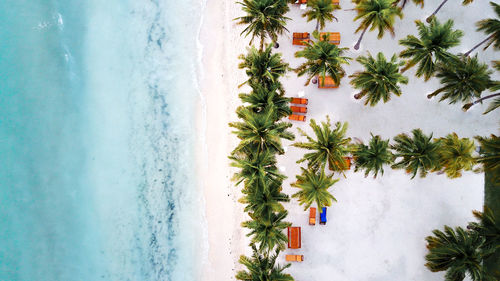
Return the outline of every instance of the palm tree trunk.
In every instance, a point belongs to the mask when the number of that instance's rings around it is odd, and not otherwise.
[[[493,34],[491,35],[484,40],[480,42],[480,43],[476,45],[470,50],[463,55],[468,56],[469,56],[470,53],[483,44],[489,40],[495,35]]]
[[[354,47],[355,50],[358,50],[360,46],[360,44],[365,33],[369,26],[366,26],[357,42],[355,46]]]
[[[435,15],[442,7],[448,0],[443,0],[443,1],[438,7],[426,20],[427,23],[429,23],[433,20],[432,19]]]
[[[500,96],[500,93],[494,93],[496,94],[492,94],[479,99],[471,103],[469,103],[465,104],[462,108],[465,112],[466,111],[471,107],[476,104],[482,102],[482,101],[493,97]]]

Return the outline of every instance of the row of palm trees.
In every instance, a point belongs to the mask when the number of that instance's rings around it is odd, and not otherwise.
[[[465,54],[456,55],[447,51],[451,48],[458,46],[463,35],[462,31],[453,29],[453,21],[449,20],[441,24],[433,15],[427,24],[416,21],[419,36],[410,35],[398,42],[406,48],[399,54],[400,62],[394,54],[389,61],[380,53],[373,57],[369,54],[356,59],[365,69],[350,76],[353,87],[360,90],[354,98],[365,98],[365,105],[374,106],[380,101],[388,102],[393,94],[399,97],[402,93],[399,85],[408,83],[408,78],[401,74],[416,65],[416,77],[423,77],[426,81],[435,76],[441,81],[442,86],[429,95],[429,99],[442,93],[440,101],[446,100],[450,103],[463,102],[463,110],[468,110],[472,105],[480,103],[487,99],[496,98],[484,114],[490,112],[500,105],[500,93],[494,93],[484,97],[480,97],[484,91],[496,92],[500,83],[491,79],[492,72],[487,65],[478,61],[477,56],[470,58],[469,54],[479,46],[486,43],[485,49],[492,45],[496,49],[500,48],[500,4],[490,2],[498,17],[477,22],[478,30],[486,33],[488,37]],[[323,40],[316,31],[313,35],[315,40],[308,42],[303,50],[297,52],[294,56],[308,60],[294,70],[300,76],[307,75],[306,86],[316,77],[331,76],[337,85],[346,74],[343,65],[348,64],[352,59],[344,55],[349,48],[340,48]],[[253,39],[260,36],[260,50],[263,50],[265,38],[269,38],[276,43],[277,36],[286,31],[285,24],[288,19],[285,15],[289,10],[286,0],[246,0],[241,3],[247,15],[237,19],[239,24],[247,25],[242,34],[251,35]],[[355,20],[361,20],[356,32],[363,31],[354,49],[358,49],[366,30],[378,30],[378,38],[383,37],[386,31],[394,35],[395,17],[402,17],[401,7],[397,4],[405,5],[407,1],[387,0],[357,0],[355,9],[357,13]],[[313,0],[308,3],[310,9],[302,15],[309,21],[317,20],[317,28],[324,28],[326,22],[336,19],[332,12],[340,7],[327,0]],[[283,71],[289,65],[280,65],[278,71]],[[418,0],[414,3],[423,5],[423,1]],[[499,64],[494,61],[494,65],[498,70]],[[405,65],[400,69],[401,64]]]
[[[231,166],[238,169],[233,178],[237,186],[241,186],[242,197],[238,201],[245,205],[244,211],[249,215],[250,220],[243,222],[242,227],[248,228],[253,253],[250,257],[241,256],[239,262],[244,266],[246,270],[237,271],[236,280],[257,280],[268,281],[281,280],[286,281],[293,280],[292,276],[283,271],[291,265],[280,266],[276,261],[280,251],[284,249],[288,240],[283,231],[292,224],[286,221],[287,213],[282,204],[290,200],[289,196],[282,192],[282,184],[285,176],[278,170],[276,156],[285,153],[282,144],[282,139],[293,140],[294,136],[288,129],[293,125],[280,120],[291,113],[289,106],[290,99],[285,97],[283,87],[279,80],[290,68],[282,59],[281,54],[272,52],[272,45],[258,49],[251,46],[246,54],[239,57],[241,61],[239,68],[244,70],[249,78],[241,86],[246,83],[252,90],[248,93],[241,93],[239,97],[244,105],[237,108],[236,112],[239,121],[230,123],[230,127],[234,128],[233,132],[240,140],[239,144],[234,149],[229,157],[232,161]]]

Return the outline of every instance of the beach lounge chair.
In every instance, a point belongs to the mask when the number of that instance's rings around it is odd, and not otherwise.
[[[327,213],[327,209],[326,207],[322,207],[322,209],[320,213],[320,223],[321,225],[325,225],[327,221],[326,215]]]
[[[338,0],[332,0],[332,4],[335,5],[339,5],[340,3],[340,1]]]
[[[307,4],[307,0],[296,0],[295,3],[296,4],[300,5],[301,4]]]
[[[307,105],[308,103],[308,99],[304,98],[292,98],[291,103],[294,104],[298,104]]]
[[[321,32],[320,35],[320,40],[324,41],[323,40],[324,35],[328,35],[329,33],[329,38],[327,38],[329,43],[332,44],[339,45],[341,40],[340,37],[340,33],[338,32]]]
[[[301,228],[299,227],[289,227],[287,228],[288,240],[288,248],[292,249],[296,249],[301,248]]]
[[[290,107],[291,111],[297,113],[307,113],[307,107],[291,106]]]
[[[293,40],[292,44],[294,45],[298,45],[302,46],[307,45],[304,43],[310,41],[310,35],[308,32],[300,33],[295,33],[294,31],[293,36]]]
[[[295,262],[302,262],[304,260],[303,255],[286,255],[286,261]]]
[[[350,170],[352,162],[351,159],[353,158],[349,157],[343,157],[345,161],[345,165],[346,169],[344,170]]]
[[[305,122],[306,120],[306,116],[302,115],[292,114],[290,115],[289,116],[289,120],[296,121],[301,121]]]
[[[316,79],[318,79],[318,88],[324,89],[337,88],[338,88],[338,86],[334,81],[332,77],[328,76],[325,77],[324,81],[323,83],[323,78],[324,77],[320,76]]]
[[[316,208],[312,207],[310,208],[309,219],[309,225],[315,225],[316,221]]]

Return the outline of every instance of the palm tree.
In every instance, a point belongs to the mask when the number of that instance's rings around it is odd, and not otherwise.
[[[473,140],[466,138],[459,138],[456,133],[452,133],[441,139],[441,148],[439,151],[440,162],[440,166],[443,167],[443,170],[449,178],[456,178],[462,176],[462,171],[471,171],[476,163],[476,159],[472,155],[475,149],[475,145]]]
[[[339,5],[333,5],[332,0],[310,0],[307,4],[310,9],[302,14],[302,17],[307,17],[307,23],[313,20],[317,21],[315,30],[317,31],[320,27],[322,30],[325,26],[325,22],[335,20],[339,21],[337,19],[333,14],[334,10],[340,9]]]
[[[320,76],[324,78],[328,75],[332,77],[336,84],[340,85],[340,79],[345,76],[345,71],[342,66],[342,64],[349,64],[351,58],[343,56],[345,52],[349,48],[340,48],[333,44],[330,44],[326,39],[330,35],[325,35],[325,40],[320,40],[318,32],[314,32],[313,36],[316,40],[314,43],[306,42],[306,48],[295,53],[295,57],[299,58],[302,57],[308,60],[295,69],[299,77],[305,74],[308,74],[308,78],[305,84],[307,86],[313,77]]]
[[[381,99],[385,103],[390,100],[391,93],[392,93],[399,97],[402,93],[400,86],[398,84],[408,84],[408,78],[399,73],[399,64],[397,61],[397,56],[393,55],[390,61],[388,62],[382,52],[378,52],[376,59],[369,54],[367,57],[363,56],[358,57],[356,60],[364,66],[366,70],[356,72],[349,77],[354,78],[349,82],[355,87],[353,88],[362,90],[354,96],[357,100],[365,96],[366,96],[365,105],[370,104],[370,106],[375,106]]]
[[[500,249],[500,221],[497,221],[494,214],[492,210],[485,206],[484,211],[485,212],[473,211],[474,217],[480,221],[478,222],[470,222],[467,228],[477,232],[480,236],[485,238],[485,242],[481,248],[483,256],[487,256],[491,254]]]
[[[484,170],[489,171],[500,171],[500,137],[492,134],[490,138],[486,138],[478,136],[476,138],[480,143],[481,147],[480,152],[481,156],[478,158],[478,162],[483,164]]]
[[[431,272],[447,271],[445,275],[445,280],[450,281],[459,281],[464,279],[468,275],[473,281],[483,281],[483,273],[481,268],[482,256],[480,249],[484,243],[484,238],[474,231],[467,231],[460,227],[453,229],[445,225],[444,232],[437,230],[433,230],[434,236],[430,236],[426,237],[427,245],[429,252],[425,257],[427,262],[425,265]]]
[[[314,119],[311,119],[310,126],[316,136],[316,140],[309,136],[299,128],[298,129],[302,136],[307,138],[308,142],[298,142],[293,144],[293,146],[313,151],[304,155],[302,159],[298,160],[297,163],[301,163],[307,160],[308,167],[314,169],[312,170],[324,169],[327,162],[330,169],[336,171],[342,171],[347,168],[344,158],[350,151],[350,138],[346,138],[347,123],[335,122],[335,126],[332,130],[329,116],[327,116],[327,122],[321,122],[321,126],[318,125]]]
[[[290,264],[283,266],[276,265],[276,260],[279,254],[280,250],[278,248],[273,255],[263,254],[258,251],[255,245],[251,245],[253,252],[251,258],[244,256],[240,256],[239,263],[245,266],[247,270],[242,270],[237,272],[236,277],[237,280],[250,281],[292,281],[294,280],[292,276],[283,272],[286,268],[290,267]]]
[[[314,202],[319,210],[326,206],[331,206],[332,200],[337,201],[335,197],[327,190],[339,180],[337,179],[332,179],[333,175],[327,176],[324,170],[316,171],[312,169],[307,169],[301,168],[302,172],[302,175],[296,175],[297,181],[290,186],[295,187],[301,190],[291,196],[298,199],[300,205],[304,205],[304,210],[307,210]]]
[[[395,155],[396,159],[401,158],[399,162],[395,162],[391,167],[394,169],[405,169],[407,173],[412,174],[412,180],[419,171],[420,177],[425,177],[428,171],[435,171],[440,169],[439,156],[440,140],[432,141],[432,133],[428,137],[419,129],[412,130],[413,137],[411,137],[406,134],[399,134],[393,140],[397,143],[390,147],[396,152]]]
[[[238,200],[241,204],[246,204],[244,211],[247,212],[252,212],[252,216],[256,218],[264,217],[268,217],[272,212],[280,212],[284,210],[282,203],[290,201],[289,196],[281,192],[281,185],[274,184],[274,182],[267,180],[262,187],[258,184],[246,187],[242,192],[244,196]]]
[[[252,220],[243,222],[242,226],[250,229],[250,232],[246,236],[251,237],[251,243],[259,245],[259,251],[263,252],[264,251],[268,252],[276,247],[281,250],[285,250],[285,245],[288,240],[287,236],[282,231],[291,225],[291,223],[282,221],[287,217],[288,212],[286,210],[278,213],[271,212],[268,217],[253,217],[251,213]]]
[[[240,85],[241,86],[246,83],[250,83],[251,85],[260,84],[270,89],[274,84],[278,84],[281,92],[283,92],[281,85],[278,80],[282,76],[290,69],[289,64],[283,61],[280,53],[272,54],[272,45],[268,45],[266,49],[262,51],[260,51],[253,47],[249,48],[246,56],[242,54],[238,57],[243,61],[239,65],[239,69],[245,69],[246,73],[249,78],[248,80]]]
[[[242,102],[250,104],[247,108],[251,110],[255,113],[260,113],[264,111],[267,106],[273,107],[275,114],[276,112],[275,120],[278,120],[291,114],[291,111],[289,106],[290,98],[286,97],[281,93],[279,91],[281,84],[277,83],[271,84],[270,83],[269,88],[260,84],[250,83],[250,85],[252,88],[252,92],[248,94],[242,92],[239,96]]]
[[[401,1],[401,9],[405,9],[404,8],[406,5],[410,0],[397,0],[394,4],[396,5],[400,3]],[[412,2],[416,5],[420,5],[421,8],[425,7],[424,6],[424,0],[412,0]]]
[[[440,79],[441,87],[426,97],[431,98],[442,93],[444,93],[439,101],[448,100],[451,105],[457,102],[469,102],[474,98],[479,98],[482,92],[488,89],[492,85],[492,81],[490,78],[491,72],[486,64],[479,62],[476,55],[475,57],[462,57],[452,63],[442,63],[438,64],[436,77]]]
[[[292,124],[285,122],[276,122],[274,110],[271,108],[266,109],[262,114],[257,114],[246,108],[240,108],[237,112],[238,117],[243,121],[229,123],[229,126],[235,128],[237,131],[233,131],[241,141],[232,153],[241,152],[248,154],[251,152],[256,153],[263,152],[264,150],[268,150],[282,154],[284,153],[281,143],[281,139],[294,140],[294,135],[286,129],[292,127]]]
[[[437,62],[441,62],[445,64],[455,60],[455,56],[446,51],[450,48],[459,45],[463,32],[459,30],[453,30],[453,20],[448,20],[445,24],[441,24],[436,20],[432,20],[428,27],[420,21],[415,21],[419,31],[419,38],[412,35],[409,35],[405,38],[399,41],[399,44],[408,48],[400,53],[400,57],[409,59],[402,71],[403,72],[417,64],[418,64],[416,75],[417,77],[421,77],[423,75],[426,81],[434,74]]]
[[[277,161],[274,152],[265,149],[264,151],[255,153],[249,153],[249,154],[237,152],[228,158],[234,161],[231,164],[232,167],[238,168],[239,171],[233,176],[233,180],[235,181],[238,186],[241,182],[245,181],[247,185],[251,185],[252,186],[256,184],[264,185],[264,181],[268,180],[275,184],[280,185],[286,177],[279,172],[276,166]]]
[[[389,148],[389,140],[383,140],[379,135],[375,136],[371,135],[371,139],[368,145],[360,144],[356,145],[353,155],[355,167],[355,173],[359,170],[365,170],[365,177],[367,177],[371,171],[373,173],[375,179],[379,172],[382,176],[384,172],[383,166],[386,164],[392,164],[394,157],[392,153]]]
[[[443,0],[442,2],[434,12],[428,17],[427,17],[426,21],[429,23],[430,22],[434,19],[435,19],[435,16],[437,13],[444,5],[448,0]],[[473,2],[475,0],[463,0],[462,3],[462,5],[467,5]]]
[[[500,97],[500,93],[496,93],[478,99],[473,102],[465,104],[462,108],[465,112],[466,111],[472,106],[479,103],[482,103],[482,101],[490,98],[497,97],[488,107],[484,113],[482,114],[486,114],[500,107]],[[493,81],[489,90],[492,92],[499,91],[500,89],[500,81]],[[500,71],[500,61],[494,61],[493,64],[495,68],[499,71]]]
[[[463,55],[467,56],[473,51],[484,43],[488,42],[484,49],[485,50],[492,44],[496,50],[500,49],[500,5],[493,2],[490,2],[496,14],[497,18],[495,19],[484,19],[480,21],[476,24],[478,28],[477,31],[481,31],[485,32],[489,36],[478,44],[476,45],[470,50]]]
[[[277,42],[277,36],[283,34],[284,31],[288,31],[285,26],[286,22],[290,18],[283,16],[290,10],[285,0],[242,0],[242,2],[236,2],[243,6],[242,10],[247,13],[245,16],[234,19],[238,20],[237,24],[243,24],[248,26],[240,33],[246,36],[251,35],[250,45],[252,43],[255,37],[260,37],[260,50],[262,50],[264,46],[264,41],[268,36],[273,42]]]
[[[390,32],[393,37],[394,35],[394,24],[396,15],[401,19],[403,15],[400,8],[395,5],[396,0],[362,0],[357,3],[354,9],[357,11],[357,15],[354,19],[354,21],[361,19],[361,23],[355,32],[362,30],[361,36],[354,47],[355,50],[358,50],[365,32],[369,27],[371,32],[376,29],[378,30],[378,34],[377,38],[381,39],[386,31]]]

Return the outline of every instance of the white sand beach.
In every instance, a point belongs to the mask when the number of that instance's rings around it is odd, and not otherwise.
[[[451,226],[464,226],[473,219],[471,211],[481,209],[483,202],[483,174],[466,173],[459,179],[450,180],[444,175],[430,174],[425,178],[410,179],[404,172],[386,167],[384,175],[376,179],[349,170],[331,190],[338,202],[328,209],[328,224],[309,226],[307,222],[308,215],[294,198],[285,206],[289,212],[288,221],[302,228],[302,248],[298,250],[284,250],[278,262],[285,263],[284,254],[302,254],[306,261],[295,263],[287,271],[297,280],[353,280],[358,281],[419,280],[442,280],[443,273],[432,273],[424,267],[426,250],[424,238],[434,229],[442,229],[445,224]],[[204,272],[204,280],[234,280],[235,273],[243,267],[237,262],[240,254],[249,254],[248,239],[239,224],[248,217],[243,211],[243,205],[237,202],[240,196],[239,189],[230,181],[233,171],[229,166],[228,156],[237,143],[227,123],[236,120],[235,110],[239,103],[238,94],[249,89],[236,87],[247,79],[243,70],[237,69],[238,55],[245,52],[249,39],[239,36],[244,27],[236,25],[233,19],[241,15],[241,6],[232,1],[207,0],[200,41],[203,45],[203,76],[200,83],[206,103],[206,163],[202,163],[208,228],[209,250]],[[291,72],[281,80],[289,97],[297,97],[298,91],[303,91],[309,100],[307,118],[323,121],[328,114],[333,121],[349,122],[348,136],[368,142],[371,133],[381,135],[385,140],[419,127],[427,134],[433,132],[435,137],[442,137],[454,131],[461,137],[483,136],[499,132],[500,110],[482,116],[488,104],[474,106],[467,112],[461,111],[461,104],[450,105],[445,101],[438,104],[438,98],[429,100],[425,97],[439,86],[438,80],[433,78],[427,82],[414,76],[414,68],[404,73],[409,79],[408,85],[402,85],[403,94],[400,98],[395,96],[386,104],[380,103],[374,107],[364,106],[363,101],[354,99],[355,90],[350,86],[348,77],[343,78],[338,89],[318,89],[316,85],[303,86],[306,79]],[[395,39],[388,34],[378,41],[375,32],[367,32],[358,51],[352,49],[360,34],[353,34],[359,23],[352,21],[355,15],[351,1],[341,0],[342,9],[335,12],[338,22],[328,23],[324,31],[341,32],[341,47],[349,47],[348,55],[354,60],[345,68],[348,76],[361,68],[354,58],[360,55],[383,53],[389,58],[403,49],[397,42],[409,34],[418,34],[414,22],[417,18],[423,21],[438,5],[430,1],[422,10],[409,2],[404,10],[404,19],[396,20]],[[436,16],[442,22],[453,17],[456,29],[464,30],[461,46],[451,49],[453,53],[464,52],[485,38],[484,34],[475,31],[475,22],[494,15],[487,1],[477,1],[465,8],[449,1]],[[275,50],[283,54],[283,59],[296,68],[302,61],[293,55],[300,47],[292,45],[291,32],[312,32],[316,22],[306,22],[298,6],[293,6],[287,16],[291,18],[286,27],[290,32],[279,38],[279,48]],[[305,151],[293,147],[286,141],[287,153],[279,158],[279,166],[284,168],[287,178],[283,186],[288,196],[296,192],[290,185],[301,170],[296,162]],[[491,48],[485,51],[478,49],[479,59],[486,63],[498,58]],[[291,131],[296,134],[296,140],[305,140],[297,133],[298,126],[310,134],[309,122],[294,122]]]

